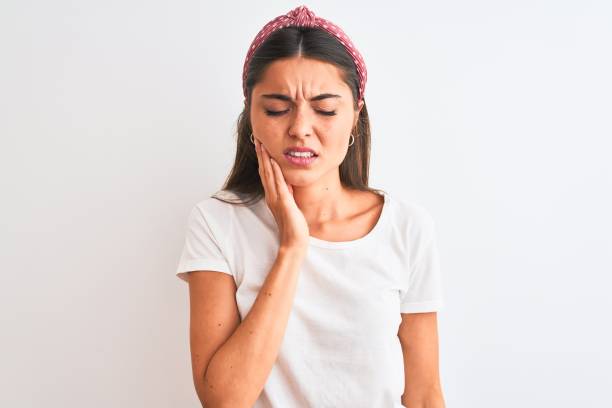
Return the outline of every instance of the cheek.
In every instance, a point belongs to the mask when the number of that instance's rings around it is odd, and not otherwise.
[[[270,121],[266,119],[265,115],[259,112],[251,115],[251,123],[254,133],[256,132],[261,133],[265,132],[266,130],[270,125]]]
[[[349,135],[347,130],[343,128],[340,130],[336,130],[334,134],[331,134],[321,141],[322,145],[321,151],[329,158],[335,158],[341,161],[344,157],[347,151],[348,139]]]
[[[269,120],[265,114],[258,113],[251,116],[251,122],[252,132],[254,136],[261,141],[264,145],[270,149],[276,144],[275,139],[277,138],[278,130],[273,122]]]
[[[280,154],[285,143],[284,137],[287,133],[287,129],[286,125],[277,120],[271,119],[265,114],[254,115],[251,119],[251,123],[254,135],[267,147],[269,151],[276,152],[276,154]]]
[[[325,133],[326,137],[326,145],[330,146],[330,148],[337,152],[342,152],[346,150],[346,145],[348,144],[350,135],[352,130],[352,118],[347,115],[343,115],[343,117],[328,122]]]

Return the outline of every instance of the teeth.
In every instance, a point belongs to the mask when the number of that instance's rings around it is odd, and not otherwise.
[[[290,151],[288,154],[295,157],[310,157],[314,156],[314,154],[310,152],[298,152]]]

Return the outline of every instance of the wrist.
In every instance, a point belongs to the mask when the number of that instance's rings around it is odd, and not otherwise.
[[[287,245],[280,245],[278,252],[279,256],[287,257],[292,258],[298,258],[303,259],[307,252],[307,246]]]

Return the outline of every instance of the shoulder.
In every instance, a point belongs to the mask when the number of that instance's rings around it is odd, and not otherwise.
[[[241,207],[240,203],[242,199],[240,195],[228,190],[218,190],[213,194],[205,198],[200,200],[194,205],[194,209],[198,209],[206,213],[210,213],[214,215],[226,215],[234,211],[236,207]]]
[[[205,198],[201,199],[192,205],[189,218],[193,222],[221,225],[224,220],[226,221],[234,216],[234,210],[232,209],[233,205],[218,198],[215,198],[219,192]],[[218,195],[222,198],[227,198],[231,195],[226,192]]]
[[[351,200],[352,204],[356,207],[356,213],[360,216],[375,213],[379,214],[384,204],[385,199],[381,194],[373,191],[361,191],[359,190],[352,193]]]
[[[390,212],[392,213],[394,224],[400,228],[411,239],[429,238],[434,233],[435,227],[435,220],[430,210],[424,205],[418,202],[404,199],[396,196],[387,194],[389,201]]]
[[[251,218],[253,213],[253,204],[244,204],[245,197],[244,196],[228,190],[218,190],[213,194],[196,202],[192,209],[192,216],[199,217],[205,219],[209,224],[213,224],[222,228],[227,229],[235,223],[239,223]]]
[[[431,259],[435,254],[437,242],[436,224],[431,212],[426,206],[418,202],[393,197],[390,201],[394,219],[393,225],[394,231],[393,236],[399,240],[398,245],[402,248],[406,249],[406,259],[411,269],[419,259]]]

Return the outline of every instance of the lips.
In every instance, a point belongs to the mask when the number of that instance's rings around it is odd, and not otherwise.
[[[318,156],[302,157],[291,156],[290,154],[286,153],[285,152],[284,156],[286,159],[286,161],[292,165],[300,167],[308,167],[312,164],[317,160],[318,160]]]
[[[314,156],[318,156],[317,152],[312,149],[307,147],[302,147],[296,146],[294,147],[290,147],[284,150],[284,154],[287,154],[292,151],[297,152],[309,152],[313,154]]]

